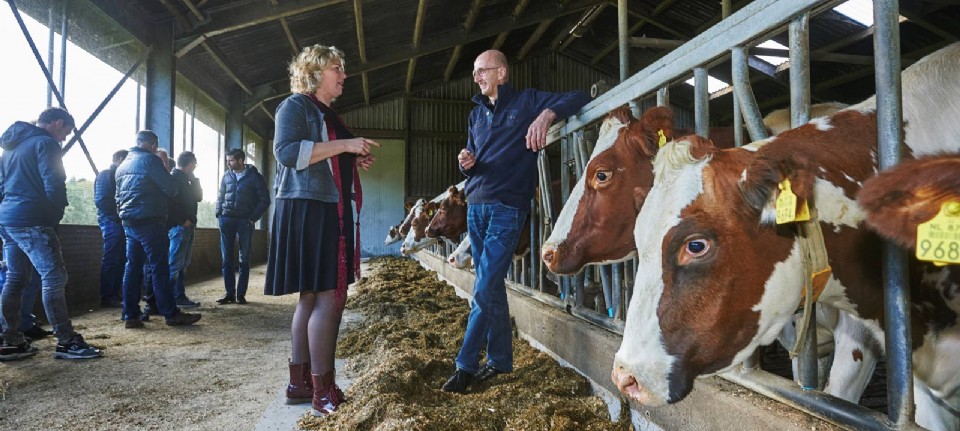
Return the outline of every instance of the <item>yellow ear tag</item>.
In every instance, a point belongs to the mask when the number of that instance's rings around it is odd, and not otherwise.
[[[667,143],[667,139],[662,129],[661,128],[658,132],[659,139],[658,142],[658,147],[661,148]]]
[[[789,179],[785,179],[778,185],[780,192],[775,203],[776,213],[776,224],[782,224],[799,221],[805,221],[810,219],[809,208],[806,201],[801,202],[798,209],[798,199],[791,189],[791,184]]]
[[[943,204],[939,213],[932,219],[917,226],[916,256],[918,260],[933,262],[939,266],[950,264],[960,264],[960,202],[948,202]]]

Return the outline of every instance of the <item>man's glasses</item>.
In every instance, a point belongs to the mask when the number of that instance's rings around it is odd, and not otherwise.
[[[477,69],[472,72],[472,74],[475,79],[479,76],[481,76],[485,77],[487,71],[493,70],[501,67],[503,66],[495,66],[497,67],[481,68]]]

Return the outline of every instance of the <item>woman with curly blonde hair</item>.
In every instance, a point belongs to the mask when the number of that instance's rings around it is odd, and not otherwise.
[[[353,136],[331,105],[342,92],[346,76],[342,52],[335,47],[318,45],[305,48],[289,65],[291,95],[278,106],[275,119],[274,154],[278,162],[276,181],[276,202],[268,261],[265,295],[300,294],[291,323],[292,349],[289,365],[290,378],[286,393],[288,404],[304,403],[311,399],[314,415],[332,414],[343,401],[343,394],[335,382],[334,360],[338,334],[348,284],[359,278],[359,212],[363,201],[357,168],[370,169],[375,159],[370,150],[379,144],[372,140]],[[356,219],[351,199],[356,202]]]

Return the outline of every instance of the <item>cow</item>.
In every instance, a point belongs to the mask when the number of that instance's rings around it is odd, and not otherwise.
[[[864,209],[868,226],[883,236],[908,249],[915,249],[917,226],[931,219],[939,213],[943,204],[950,202],[960,202],[960,153],[952,155],[941,155],[906,161],[887,171],[881,173],[865,182],[857,198],[859,203]]]
[[[400,241],[404,239],[409,231],[411,222],[413,218],[415,209],[426,203],[426,199],[420,199],[414,204],[410,206],[409,202],[406,206],[407,214],[400,224],[391,227],[385,240],[383,245],[389,245]]]
[[[586,264],[619,262],[634,257],[635,249],[631,234],[644,197],[653,182],[652,161],[661,143],[686,132],[674,129],[673,111],[666,107],[656,107],[646,110],[639,119],[633,118],[628,107],[620,107],[611,112],[603,122],[595,148],[585,169],[585,174],[577,183],[562,210],[551,234],[542,247],[541,258],[551,272],[563,274],[578,273]],[[789,128],[789,109],[783,109],[770,114],[764,121],[767,129],[779,131]],[[711,136],[721,137],[714,144],[722,148],[733,148],[732,128],[716,128],[711,130]],[[834,112],[845,106],[836,102],[811,106],[811,118]]]
[[[447,192],[447,196],[439,202],[436,213],[426,228],[426,236],[432,238],[443,237],[451,241],[459,241],[461,235],[467,231],[467,218],[466,214],[467,206],[465,195],[463,190],[459,189],[455,186],[450,186]]]
[[[410,228],[401,246],[401,254],[406,256],[436,242],[437,238],[430,238],[425,235],[426,228],[435,214],[438,204],[432,201],[430,201],[412,210],[413,217],[411,219]]]
[[[796,225],[773,225],[776,212],[772,204],[779,183],[788,178],[799,201],[810,198],[823,230],[824,242],[833,270],[818,300],[839,310],[834,363],[826,392],[843,395],[845,389],[832,387],[834,382],[856,382],[850,386],[865,385],[876,361],[885,350],[880,238],[860,226],[866,216],[854,199],[864,181],[876,172],[877,123],[874,97],[862,103],[775,136],[757,149],[718,150],[707,140],[693,136],[675,140],[660,151],[654,163],[654,183],[637,218],[634,232],[639,264],[620,348],[616,354],[611,377],[622,393],[643,404],[656,405],[678,402],[690,393],[695,377],[731,370],[762,344],[769,344],[791,318],[800,301],[804,275]],[[910,311],[917,423],[932,429],[958,429],[960,420],[960,300],[960,267],[940,267],[912,262],[910,291],[916,306]],[[902,73],[905,154],[917,156],[960,150],[960,44],[955,43],[918,61]]]
[[[776,135],[784,131],[791,129],[791,112],[790,108],[783,108],[771,112],[763,118],[763,122],[767,130],[769,136]],[[811,119],[828,116],[848,106],[847,104],[836,102],[827,102],[810,105],[809,110],[809,117]]]
[[[472,268],[472,249],[469,236],[466,236],[458,245],[456,249],[448,257],[448,263],[454,267],[459,269]]]

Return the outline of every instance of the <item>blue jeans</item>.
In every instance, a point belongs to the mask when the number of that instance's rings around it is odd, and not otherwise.
[[[36,316],[32,313],[37,297],[40,293],[41,289],[41,280],[39,275],[36,270],[32,270],[32,276],[24,289],[22,294],[20,326],[21,331],[25,331],[36,325]],[[2,296],[3,286],[1,286],[5,283],[7,270],[5,267],[0,272],[0,296]],[[0,333],[2,333],[4,325],[0,324]]]
[[[9,345],[24,343],[23,334],[20,330],[23,294],[31,273],[31,263],[40,276],[42,300],[47,317],[58,340],[62,342],[68,341],[75,333],[69,317],[65,295],[65,288],[67,281],[67,274],[58,237],[53,227],[36,226],[32,227],[0,227],[0,236],[3,240],[3,253],[8,266],[7,275],[3,291],[0,295],[0,323],[4,328],[3,337]]]
[[[125,260],[126,239],[120,220],[106,217],[98,217],[98,223],[102,232],[103,244],[103,252],[100,277],[100,292],[101,300],[105,301],[120,300],[122,296],[122,289]]]
[[[168,319],[179,312],[176,306],[172,289],[169,283],[170,274],[167,230],[162,222],[136,226],[125,225],[127,262],[125,268],[123,283],[123,320],[139,319],[141,312],[139,303],[144,269],[148,271],[152,284],[152,288],[158,307],[159,313]]]
[[[170,274],[169,283],[172,287],[175,300],[187,300],[184,282],[187,268],[190,264],[192,252],[192,247],[195,231],[195,227],[173,226],[168,232],[169,244],[169,258]]]
[[[249,255],[251,246],[254,222],[243,218],[233,218],[221,216],[219,220],[219,225],[221,236],[222,272],[227,297],[237,296],[244,297],[247,289],[250,267]],[[234,239],[239,241],[239,280],[235,280],[234,257]]]
[[[473,301],[462,346],[456,358],[457,368],[472,373],[478,372],[478,360],[480,349],[486,345],[487,363],[500,371],[507,372],[513,371],[512,334],[505,283],[505,278],[514,253],[526,212],[497,203],[493,204],[471,204],[467,211],[468,233],[471,240],[475,273]]]

